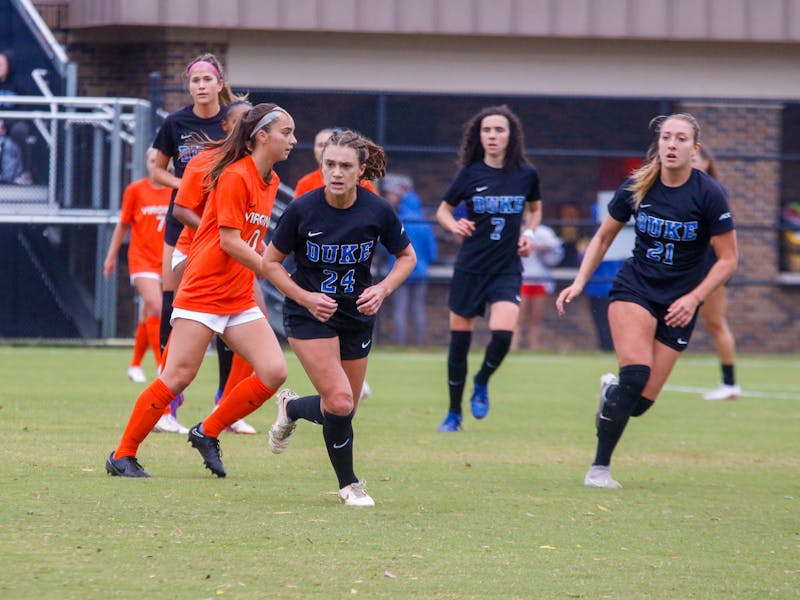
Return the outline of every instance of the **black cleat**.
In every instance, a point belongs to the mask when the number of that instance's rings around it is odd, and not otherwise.
[[[123,457],[119,459],[114,459],[114,451],[112,451],[107,460],[105,466],[107,473],[112,476],[117,476],[137,478],[146,478],[150,477],[149,473],[144,470],[135,457]]]
[[[205,467],[220,478],[226,477],[226,471],[221,460],[221,452],[218,438],[207,436],[200,431],[201,423],[199,423],[190,429],[188,436],[188,441],[194,448],[198,450],[204,460]]]

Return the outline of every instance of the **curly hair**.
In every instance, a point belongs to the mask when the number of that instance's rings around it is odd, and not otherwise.
[[[324,146],[323,153],[330,146],[340,146],[355,149],[358,159],[359,165],[365,165],[365,170],[362,177],[368,180],[379,179],[385,175],[388,158],[383,148],[356,131],[348,129],[335,130]]]
[[[508,106],[504,105],[485,107],[464,124],[459,156],[459,164],[463,167],[484,159],[485,152],[480,139],[480,132],[483,119],[489,116],[499,115],[505,117],[509,124],[509,142],[505,153],[503,167],[505,169],[522,166],[528,162],[524,152],[525,148],[524,132],[519,118]]]

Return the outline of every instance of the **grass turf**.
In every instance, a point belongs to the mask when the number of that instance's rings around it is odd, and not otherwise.
[[[626,487],[617,491],[585,489],[581,481],[594,452],[593,420],[599,374],[615,368],[612,354],[511,354],[490,383],[491,412],[483,422],[465,415],[464,432],[443,435],[435,431],[446,411],[445,352],[373,351],[367,376],[374,392],[361,408],[355,422],[356,468],[378,505],[371,509],[351,509],[335,503],[336,485],[317,426],[301,422],[286,454],[274,457],[267,448],[267,431],[276,413],[272,400],[248,419],[260,432],[255,436],[221,436],[228,479],[213,478],[183,436],[152,433],[142,445],[138,458],[154,477],[139,481],[107,477],[102,465],[119,438],[140,386],[123,378],[130,350],[118,349],[0,347],[0,453],[3,495],[0,505],[0,596],[4,598],[581,598],[797,598],[800,587],[800,393],[796,356],[742,357],[737,371],[746,395],[735,402],[703,402],[699,390],[716,385],[719,370],[713,357],[686,353],[652,411],[631,422],[614,458],[614,475]],[[216,376],[216,358],[210,355],[178,416],[187,427],[202,419],[211,408]],[[290,384],[301,394],[312,392],[300,366],[289,352]],[[471,374],[481,357],[473,352]]]

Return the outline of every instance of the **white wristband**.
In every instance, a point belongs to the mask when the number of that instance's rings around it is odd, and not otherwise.
[[[521,235],[526,238],[530,241],[533,242],[535,238],[535,234],[533,229],[528,228],[523,231]]]

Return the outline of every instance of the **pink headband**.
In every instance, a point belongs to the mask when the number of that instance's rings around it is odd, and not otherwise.
[[[220,81],[223,79],[218,69],[211,62],[203,60],[199,60],[192,64],[188,69],[188,75],[190,75],[198,68],[206,68],[212,71]]]

